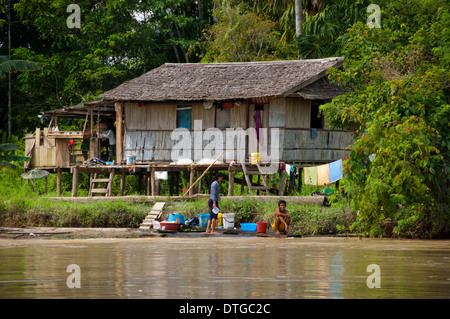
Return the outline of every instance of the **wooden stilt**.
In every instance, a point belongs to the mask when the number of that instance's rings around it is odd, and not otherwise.
[[[234,184],[234,173],[231,169],[231,165],[228,170],[229,181],[228,190],[228,196],[233,196]]]
[[[123,196],[125,184],[126,172],[124,171],[121,172],[120,190],[120,196]]]
[[[74,166],[72,169],[73,178],[72,191],[72,197],[77,197],[78,184],[79,174],[77,166]]]
[[[280,172],[280,176],[279,191],[279,196],[283,196],[284,195],[285,183],[286,176],[287,174],[285,170],[284,170]]]
[[[195,177],[195,170],[193,166],[191,166],[190,171],[190,175],[189,184],[193,186],[194,181]],[[192,196],[194,194],[193,189],[193,187],[190,187],[189,192],[189,196]]]
[[[199,182],[198,190],[198,194],[201,194],[202,192],[202,179],[200,179]]]
[[[58,167],[57,170],[57,197],[60,197],[61,196],[61,192],[62,176],[62,171],[60,167]]]
[[[192,175],[192,183],[190,179],[190,185],[189,189],[185,192],[183,196],[185,196],[189,191],[189,194],[191,194],[190,192],[191,190],[198,181],[200,180],[219,158],[219,157],[223,155],[224,152],[221,152],[217,157],[208,167],[198,179],[194,182],[193,181],[194,177]],[[191,169],[192,170],[193,170],[192,166]]]
[[[109,180],[107,188],[107,193],[106,197],[107,196],[111,197],[112,195],[113,182],[115,174],[115,172],[113,168],[110,172]]]
[[[303,181],[302,178],[303,168],[298,168],[298,190],[300,193],[302,189],[302,185]]]
[[[151,180],[151,195],[154,196],[155,196],[156,192],[154,191],[156,190],[155,187],[155,170],[153,167],[151,170],[150,182]]]
[[[149,172],[146,172],[145,175],[145,188],[146,188],[145,192],[146,196],[149,196],[150,194],[150,176]]]

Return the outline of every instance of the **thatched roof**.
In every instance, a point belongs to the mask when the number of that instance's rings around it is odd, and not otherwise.
[[[304,60],[294,60],[263,62],[229,63],[195,64],[174,64],[168,63],[150,71],[141,76],[126,82],[100,96],[102,100],[131,101],[203,101],[207,100],[216,101],[246,99],[262,97],[283,96],[295,95],[298,91],[326,76],[327,69],[342,66],[343,58],[325,58],[327,59]]]

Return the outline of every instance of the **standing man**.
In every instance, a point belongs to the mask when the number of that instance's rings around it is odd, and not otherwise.
[[[206,232],[207,233],[215,233],[216,219],[217,221],[218,211],[214,213],[215,209],[215,208],[219,208],[219,184],[223,179],[225,175],[223,173],[219,172],[214,176],[210,189],[210,198],[208,202],[208,204],[210,211],[210,217],[208,221]]]
[[[109,154],[108,161],[112,161],[115,158],[116,154],[116,142],[114,130],[110,127],[109,126],[108,130],[104,131],[102,134],[103,137],[108,139],[109,141]]]

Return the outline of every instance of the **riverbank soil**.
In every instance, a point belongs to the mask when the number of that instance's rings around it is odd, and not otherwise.
[[[285,234],[277,235],[273,232],[259,233],[255,232],[243,231],[239,229],[217,229],[215,234],[206,233],[204,229],[198,227],[194,227],[180,231],[172,231],[142,230],[135,228],[75,228],[53,227],[28,227],[24,228],[4,227],[0,227],[0,238],[7,239],[78,239],[101,238],[134,238],[157,237],[199,237],[222,236],[234,236],[238,235],[264,237],[295,237],[299,238],[303,236],[296,234]]]

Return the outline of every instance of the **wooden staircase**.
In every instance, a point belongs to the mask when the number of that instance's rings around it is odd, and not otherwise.
[[[144,230],[149,230],[152,226],[153,228],[153,221],[160,217],[162,213],[162,210],[165,204],[165,202],[157,202],[152,209],[145,218],[141,224],[139,228],[139,229]]]
[[[93,194],[104,194],[104,196],[108,197],[112,196],[112,190],[114,174],[114,170],[112,170],[109,175],[109,178],[99,178],[99,174],[95,173],[93,178],[91,179],[90,183],[89,196],[91,197],[95,195]],[[105,188],[96,188],[98,187],[100,183],[105,184]]]
[[[262,172],[260,165],[257,162],[256,164],[242,163],[242,168],[245,179],[250,192],[254,195],[256,195],[255,191],[262,190],[260,191],[265,191],[267,195],[270,195],[270,190],[272,188],[267,185],[266,175],[268,174]],[[253,175],[260,175],[263,183],[263,186],[254,186],[251,182],[250,176]]]

